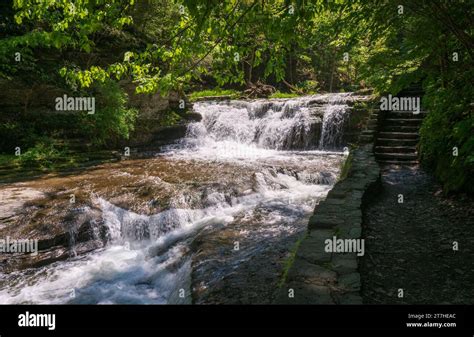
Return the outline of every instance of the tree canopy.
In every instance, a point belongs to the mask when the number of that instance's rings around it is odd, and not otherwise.
[[[11,80],[17,78],[30,82],[50,82],[73,91],[88,91],[97,86],[126,79],[135,82],[137,93],[159,92],[164,95],[171,90],[188,91],[197,86],[211,86],[244,88],[256,82],[270,83],[284,90],[300,93],[324,91],[354,90],[369,87],[380,93],[396,93],[413,83],[421,83],[426,93],[422,105],[431,112],[422,127],[421,152],[423,162],[434,170],[450,190],[473,185],[474,144],[472,111],[473,93],[472,84],[474,56],[474,2],[458,0],[355,0],[351,1],[259,0],[198,1],[192,0],[43,0],[14,0],[2,2],[0,18],[2,37],[0,44],[0,76]],[[459,156],[452,157],[453,147],[459,148]],[[16,53],[21,54],[23,62],[15,62]]]

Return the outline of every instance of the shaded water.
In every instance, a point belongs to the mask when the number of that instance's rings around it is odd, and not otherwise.
[[[232,101],[223,103],[207,102],[195,104],[194,110],[203,116],[201,121],[189,125],[187,136],[176,143],[166,147],[154,158],[123,164],[75,178],[90,194],[90,206],[101,210],[102,221],[96,226],[105,226],[108,244],[103,248],[43,267],[14,272],[3,276],[0,286],[0,303],[191,303],[218,303],[246,301],[267,302],[280,276],[283,261],[294,242],[305,230],[307,221],[317,202],[324,198],[336,180],[344,157],[340,145],[350,94],[330,94],[287,100]],[[244,292],[261,294],[249,298]]]

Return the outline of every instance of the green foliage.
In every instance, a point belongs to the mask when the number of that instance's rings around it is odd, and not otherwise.
[[[319,85],[317,81],[315,80],[306,80],[296,84],[295,87],[302,92],[306,94],[316,94],[319,88]]]
[[[8,155],[0,154],[0,168],[2,168],[7,167],[8,169],[15,168],[19,167],[18,157],[13,155]]]
[[[94,114],[89,114],[85,113],[81,114],[81,124],[87,137],[92,140],[94,144],[110,147],[116,146],[121,139],[128,139],[131,131],[133,131],[137,114],[137,110],[126,106],[127,102],[127,97],[118,84],[112,81],[107,81],[97,85],[96,92],[96,100],[97,106]]]
[[[278,91],[276,91],[276,92],[270,95],[269,98],[291,98],[298,97],[299,95],[295,93],[285,93]]]
[[[169,112],[163,114],[159,120],[159,125],[162,126],[172,126],[178,124],[182,119],[182,117],[180,115],[173,111],[167,111]]]
[[[458,75],[452,87],[435,89],[437,87],[428,88],[428,93],[425,97],[423,102],[429,110],[429,114],[425,119],[421,129],[420,151],[423,162],[425,166],[432,169],[436,175],[444,184],[445,192],[463,190],[474,193],[474,121],[473,108],[471,100],[474,96],[474,88],[470,85],[464,85],[472,79],[474,72],[472,71]],[[458,156],[454,155],[457,147]]]
[[[348,176],[352,166],[353,160],[353,152],[350,152],[343,164],[342,163],[341,171],[339,179],[339,181],[341,181],[345,180]]]
[[[283,267],[283,270],[278,286],[280,288],[284,285],[288,277],[288,274],[293,264],[296,257],[297,252],[302,242],[308,237],[308,233],[306,233],[298,239],[294,245],[289,253],[289,256],[285,259]]]
[[[90,39],[91,34],[103,29],[105,25],[118,29],[132,22],[131,16],[122,15],[135,1],[112,0],[106,1],[97,0],[87,1],[45,1],[23,0],[13,0],[13,8],[17,11],[14,18],[18,25],[35,23],[35,26],[40,26],[42,30],[33,30],[19,37],[14,37],[7,41],[11,45],[26,44],[34,47],[38,45],[51,48],[52,47],[59,49],[65,46],[69,45],[87,52],[91,50],[93,43]]]
[[[24,154],[28,153],[22,163],[28,163],[38,161],[48,164],[46,157],[43,161],[42,154],[47,153],[51,158],[55,158],[55,148],[64,148],[55,146],[54,141],[62,139],[67,142],[68,138],[81,139],[84,144],[90,142],[94,145],[99,146],[112,147],[118,145],[122,139],[127,139],[134,128],[137,115],[137,111],[127,107],[127,97],[117,83],[108,81],[102,84],[96,85],[91,93],[96,99],[96,113],[90,115],[84,112],[62,114],[54,113],[40,113],[32,112],[25,114],[12,115],[9,119],[4,116],[0,126],[0,153],[13,154],[16,147],[20,147]]]
[[[191,92],[189,95],[190,100],[192,101],[197,99],[198,98],[206,97],[225,96],[238,97],[240,93],[238,91],[230,89],[225,89],[217,88],[215,89],[211,89]]]
[[[28,167],[51,168],[59,160],[65,155],[59,149],[55,147],[53,140],[47,137],[40,137],[37,141],[34,147],[30,148],[24,153],[19,156],[19,161],[22,167]]]
[[[12,0],[0,4],[0,28],[4,36],[0,42],[0,76],[10,79],[20,77],[27,83],[46,82],[78,92],[96,92],[99,106],[95,115],[81,115],[78,122],[82,133],[97,144],[112,145],[127,137],[133,128],[136,112],[127,108],[125,96],[115,83],[124,79],[134,81],[137,93],[160,92],[163,96],[173,89],[181,92],[197,84],[214,83],[221,88],[230,83],[235,87],[248,86],[258,81],[273,83],[282,91],[305,92],[351,90],[371,86],[379,93],[395,93],[415,82],[422,82],[426,92],[425,107],[431,111],[422,128],[420,150],[424,165],[433,170],[448,190],[470,189],[473,157],[472,122],[472,71],[474,63],[474,3],[470,1],[355,0],[351,1],[285,1],[230,0],[226,1],[164,0],[145,1],[123,0],[94,0],[60,1]],[[42,122],[38,121],[27,126],[17,120],[1,120],[0,132],[29,146],[35,146]],[[2,138],[0,148],[10,150],[15,143]],[[192,99],[205,95],[223,95],[225,91],[192,94]],[[113,44],[116,38],[129,41],[125,46],[118,47]],[[21,53],[23,62],[13,62],[16,51]],[[452,158],[453,146],[459,147],[459,157]],[[459,62],[452,62],[452,52],[458,52]],[[175,122],[176,116],[170,115],[166,123]],[[102,48],[112,55],[105,57]],[[283,97],[280,92],[272,97]]]
[[[62,1],[51,1],[15,0],[13,20],[24,29],[22,34],[11,35],[0,44],[0,56],[8,60],[18,48],[45,48],[63,50],[73,50],[88,54],[97,52],[99,36],[112,30],[124,30],[127,26],[131,32],[139,35],[141,42],[134,50],[124,51],[122,60],[110,64],[88,63],[86,67],[65,63],[57,69],[72,89],[90,88],[93,83],[129,78],[138,84],[136,93],[149,93],[159,91],[164,94],[173,89],[181,89],[193,79],[197,79],[204,75],[210,75],[220,86],[231,83],[245,85],[266,79],[279,82],[285,79],[292,83],[297,83],[299,78],[319,82],[324,86],[332,86],[339,70],[334,59],[339,59],[344,48],[345,39],[336,22],[348,14],[342,1],[333,4],[297,2],[293,4],[287,1],[279,0],[262,4],[258,1],[245,1],[205,2],[164,0],[135,2],[131,1],[102,1],[96,0],[74,2]],[[323,79],[312,78],[307,69],[311,68],[316,69],[330,68],[328,72],[320,75]],[[8,74],[14,73],[17,65],[9,66],[3,71]],[[327,41],[332,34],[336,34],[336,40],[328,46]]]
[[[0,152],[12,154],[14,153],[14,148],[18,146],[18,141],[24,137],[21,126],[17,122],[11,121],[6,121],[0,124],[0,135],[3,135],[0,138]]]
[[[123,29],[124,26],[132,23],[132,18],[126,14],[135,1],[116,0],[106,1],[97,0],[71,1],[55,1],[13,0],[4,5],[4,19],[6,23],[6,33],[0,42],[0,75],[9,78],[19,72],[28,75],[28,67],[41,73],[41,65],[35,65],[34,61],[31,56],[34,51],[41,50],[43,53],[50,50],[62,51],[71,50],[78,52],[91,53],[97,47],[93,37],[97,37],[97,33],[112,29]],[[22,54],[22,62],[15,60],[15,55],[18,52]],[[42,72],[44,76],[48,72]]]
[[[371,3],[362,0],[352,2],[360,11],[352,11],[342,23],[345,30],[352,32],[353,40],[357,38],[361,41],[353,45],[351,53],[354,61],[358,63],[358,78],[366,84],[375,88],[378,93],[390,93],[395,94],[414,83],[422,83],[425,93],[422,105],[428,112],[421,129],[420,152],[423,165],[434,172],[435,176],[442,182],[447,192],[463,190],[473,192],[474,127],[472,113],[472,105],[474,94],[472,83],[474,64],[474,27],[473,23],[474,3],[453,1],[448,2],[438,1],[415,2],[407,0],[378,2],[376,7]],[[458,156],[453,156],[453,147],[457,147],[459,151]],[[458,62],[453,59],[453,52],[458,54]],[[403,13],[399,14],[399,6],[403,6]]]

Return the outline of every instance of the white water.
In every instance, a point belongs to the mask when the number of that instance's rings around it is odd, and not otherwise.
[[[241,231],[242,236],[270,239],[304,230],[297,224],[308,217],[318,200],[325,197],[337,177],[342,153],[325,151],[326,147],[333,149],[340,140],[347,105],[339,103],[349,95],[322,95],[300,99],[290,100],[195,104],[195,110],[203,116],[203,121],[189,125],[188,136],[177,144],[166,147],[157,159],[186,160],[190,166],[195,162],[233,165],[237,173],[241,170],[252,172],[254,183],[252,188],[238,195],[229,191],[215,191],[207,195],[200,209],[186,207],[185,196],[175,203],[181,205],[150,216],[125,210],[110,203],[101,197],[93,198],[93,204],[102,209],[104,222],[108,230],[108,244],[104,249],[39,268],[4,275],[3,287],[0,291],[0,303],[190,303],[190,279],[192,255],[190,244],[201,230],[215,226],[234,226],[247,222],[251,224]],[[262,221],[256,216],[262,208],[270,211]],[[321,127],[321,138],[314,137],[315,126]],[[332,100],[330,104],[315,108],[311,102],[323,103]]]
[[[341,141],[342,134],[341,130],[343,127],[345,121],[346,111],[347,107],[343,105],[329,105],[326,110],[323,120],[321,136],[319,146],[322,149],[335,148]]]

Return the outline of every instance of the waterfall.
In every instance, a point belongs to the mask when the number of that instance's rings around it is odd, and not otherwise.
[[[105,248],[84,255],[74,256],[75,228],[71,228],[71,258],[22,273],[6,276],[0,292],[0,303],[191,303],[191,289],[210,291],[225,278],[228,282],[240,274],[235,272],[241,264],[249,263],[264,268],[278,268],[283,262],[266,252],[276,247],[283,251],[282,242],[295,238],[306,231],[307,222],[317,202],[323,199],[337,179],[345,155],[340,151],[343,140],[344,125],[352,96],[348,94],[329,94],[290,99],[215,102],[202,102],[194,104],[194,110],[202,115],[202,120],[189,124],[186,136],[174,144],[167,146],[153,158],[147,159],[145,171],[142,162],[127,161],[127,166],[107,168],[106,176],[99,176],[101,170],[89,172],[81,181],[86,185],[112,177],[119,177],[120,185],[93,192],[91,198],[91,208],[85,208],[80,214],[99,209],[102,215],[100,222],[107,241]],[[122,200],[127,205],[159,204],[149,212],[140,213],[146,206],[133,210],[121,205]],[[253,287],[246,280],[243,274],[237,286]],[[153,192],[143,195],[138,192],[144,185]],[[231,247],[237,242],[246,249],[236,251]],[[69,297],[72,288],[76,297]],[[275,275],[282,275],[277,269]]]
[[[336,94],[332,95],[319,95],[287,100],[257,100],[249,102],[243,101],[215,102],[203,102],[194,104],[194,111],[202,115],[202,121],[189,124],[185,146],[210,147],[208,148],[225,147],[227,151],[247,151],[251,149],[293,150],[326,149],[337,149],[341,146],[346,113],[350,107],[345,103],[352,97],[348,94]]]
[[[311,116],[308,107],[293,105],[293,101],[277,104],[271,104],[264,102],[253,102],[245,104],[234,103],[228,104],[199,103],[195,105],[195,111],[201,114],[204,118],[200,122],[190,126],[188,135],[200,137],[199,141],[201,145],[218,142],[239,144],[261,148],[280,150],[301,147],[305,147],[305,141],[311,128],[311,124],[315,122]]]
[[[319,145],[319,149],[326,149],[337,148],[342,142],[343,129],[344,125],[347,108],[347,106],[343,105],[328,105],[324,114],[321,135]]]

